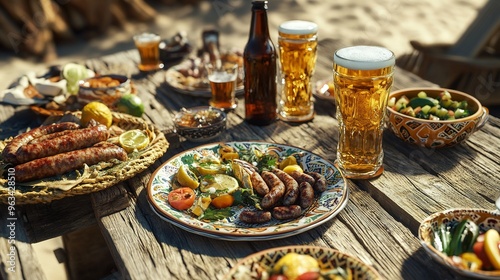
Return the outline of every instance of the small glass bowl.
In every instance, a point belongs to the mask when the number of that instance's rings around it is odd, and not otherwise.
[[[189,109],[183,108],[174,117],[174,125],[176,133],[190,141],[197,142],[204,142],[215,138],[221,134],[226,128],[226,114],[219,109],[208,106],[197,106],[199,107],[187,108]]]

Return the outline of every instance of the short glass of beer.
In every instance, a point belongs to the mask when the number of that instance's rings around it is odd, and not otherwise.
[[[353,46],[337,50],[334,55],[333,72],[334,92],[336,104],[336,115],[339,125],[339,135],[336,164],[347,178],[362,179],[370,178],[380,175],[383,171],[383,155],[382,143],[384,124],[384,117],[390,91],[393,81],[393,75],[395,60],[394,53],[386,48],[374,46]]]
[[[220,109],[224,111],[235,109],[237,106],[237,102],[235,97],[236,93],[237,82],[238,72],[238,64],[226,63],[220,67],[215,67],[217,66],[211,64],[207,64],[206,68],[210,85],[211,91],[211,98],[209,102],[210,106]]]
[[[312,77],[315,69],[317,54],[318,37],[317,36],[318,26],[315,22],[297,20],[283,22],[278,29],[279,35],[278,40],[280,67],[280,73],[282,84],[282,90],[280,96],[280,103],[279,116],[282,120],[292,122],[302,122],[310,120],[314,118],[314,105],[312,97]]]
[[[133,36],[134,42],[139,52],[140,58],[140,62],[138,66],[139,70],[146,72],[156,70],[163,68],[163,63],[161,63],[160,58],[159,46],[161,39],[159,35],[152,33],[143,33]]]

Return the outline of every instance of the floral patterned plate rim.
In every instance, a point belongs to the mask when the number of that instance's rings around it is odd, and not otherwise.
[[[183,152],[171,158],[155,170],[150,179],[147,186],[148,200],[152,207],[159,216],[177,226],[197,234],[217,239],[245,241],[277,239],[298,234],[320,225],[333,218],[344,208],[348,201],[348,187],[345,179],[339,170],[330,162],[313,153],[300,148],[286,145],[254,141],[246,142],[221,142],[202,145]],[[273,219],[269,222],[264,224],[247,224],[239,221],[238,214],[246,208],[233,206],[234,215],[223,220],[210,222],[199,220],[184,212],[173,209],[167,201],[167,197],[172,188],[171,182],[179,168],[183,163],[183,159],[206,149],[217,151],[221,144],[231,146],[237,150],[255,148],[265,151],[272,151],[282,158],[295,153],[301,154],[298,160],[304,170],[318,172],[324,175],[327,181],[327,190],[322,193],[313,205],[302,214],[299,218],[286,221],[280,221]]]
[[[331,248],[319,246],[297,245],[299,246],[287,246],[267,249],[250,255],[242,259],[226,274],[224,279],[228,280],[233,279],[258,279],[248,276],[258,274],[258,270],[263,269],[270,272],[275,263],[282,257],[288,253],[295,253],[309,255],[315,258],[318,262],[321,269],[333,269],[337,267],[341,267],[345,269],[350,269],[353,274],[353,279],[364,280],[381,279],[380,274],[372,267],[355,257]]]
[[[487,229],[494,228],[500,232],[500,212],[492,210],[473,208],[453,208],[434,213],[425,218],[421,223],[419,227],[418,234],[421,243],[426,252],[436,261],[444,265],[462,276],[483,279],[500,279],[500,271],[479,271],[473,272],[462,268],[458,266],[446,255],[435,248],[432,244],[432,236],[435,229],[442,223],[448,224],[454,221],[460,221],[466,218],[468,218],[475,222],[479,227],[481,231],[486,231]]]

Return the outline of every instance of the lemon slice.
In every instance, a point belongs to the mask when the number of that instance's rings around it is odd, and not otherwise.
[[[212,194],[217,192],[220,194],[227,193],[231,194],[237,190],[239,186],[238,182],[235,178],[225,174],[215,174],[201,183],[200,190],[203,192],[208,192]]]
[[[176,175],[176,178],[178,182],[181,186],[188,187],[193,188],[191,189],[196,189],[199,185],[200,184],[198,180],[191,170],[190,170],[184,165],[182,165],[179,169]]]
[[[123,148],[129,153],[136,150],[141,150],[148,146],[149,144],[149,138],[143,131],[136,129],[132,130],[127,131],[120,135],[119,140],[120,146]]]

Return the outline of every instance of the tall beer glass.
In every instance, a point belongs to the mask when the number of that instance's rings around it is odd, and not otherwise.
[[[313,22],[298,20],[293,20],[282,23],[279,27],[279,35],[278,39],[280,66],[280,73],[282,80],[282,91],[280,101],[279,117],[283,120],[293,122],[301,122],[311,120],[314,116],[314,104],[312,98],[312,77],[315,67],[317,55],[317,34],[318,26]]]
[[[393,83],[393,73],[395,58],[394,53],[385,48],[373,46],[353,46],[337,50],[334,55],[334,71],[333,78],[335,90],[336,110],[336,116],[339,123],[339,138],[337,150],[337,164],[347,178],[355,178],[360,179],[373,177],[381,174],[383,159],[382,142],[385,112],[391,87]]]

